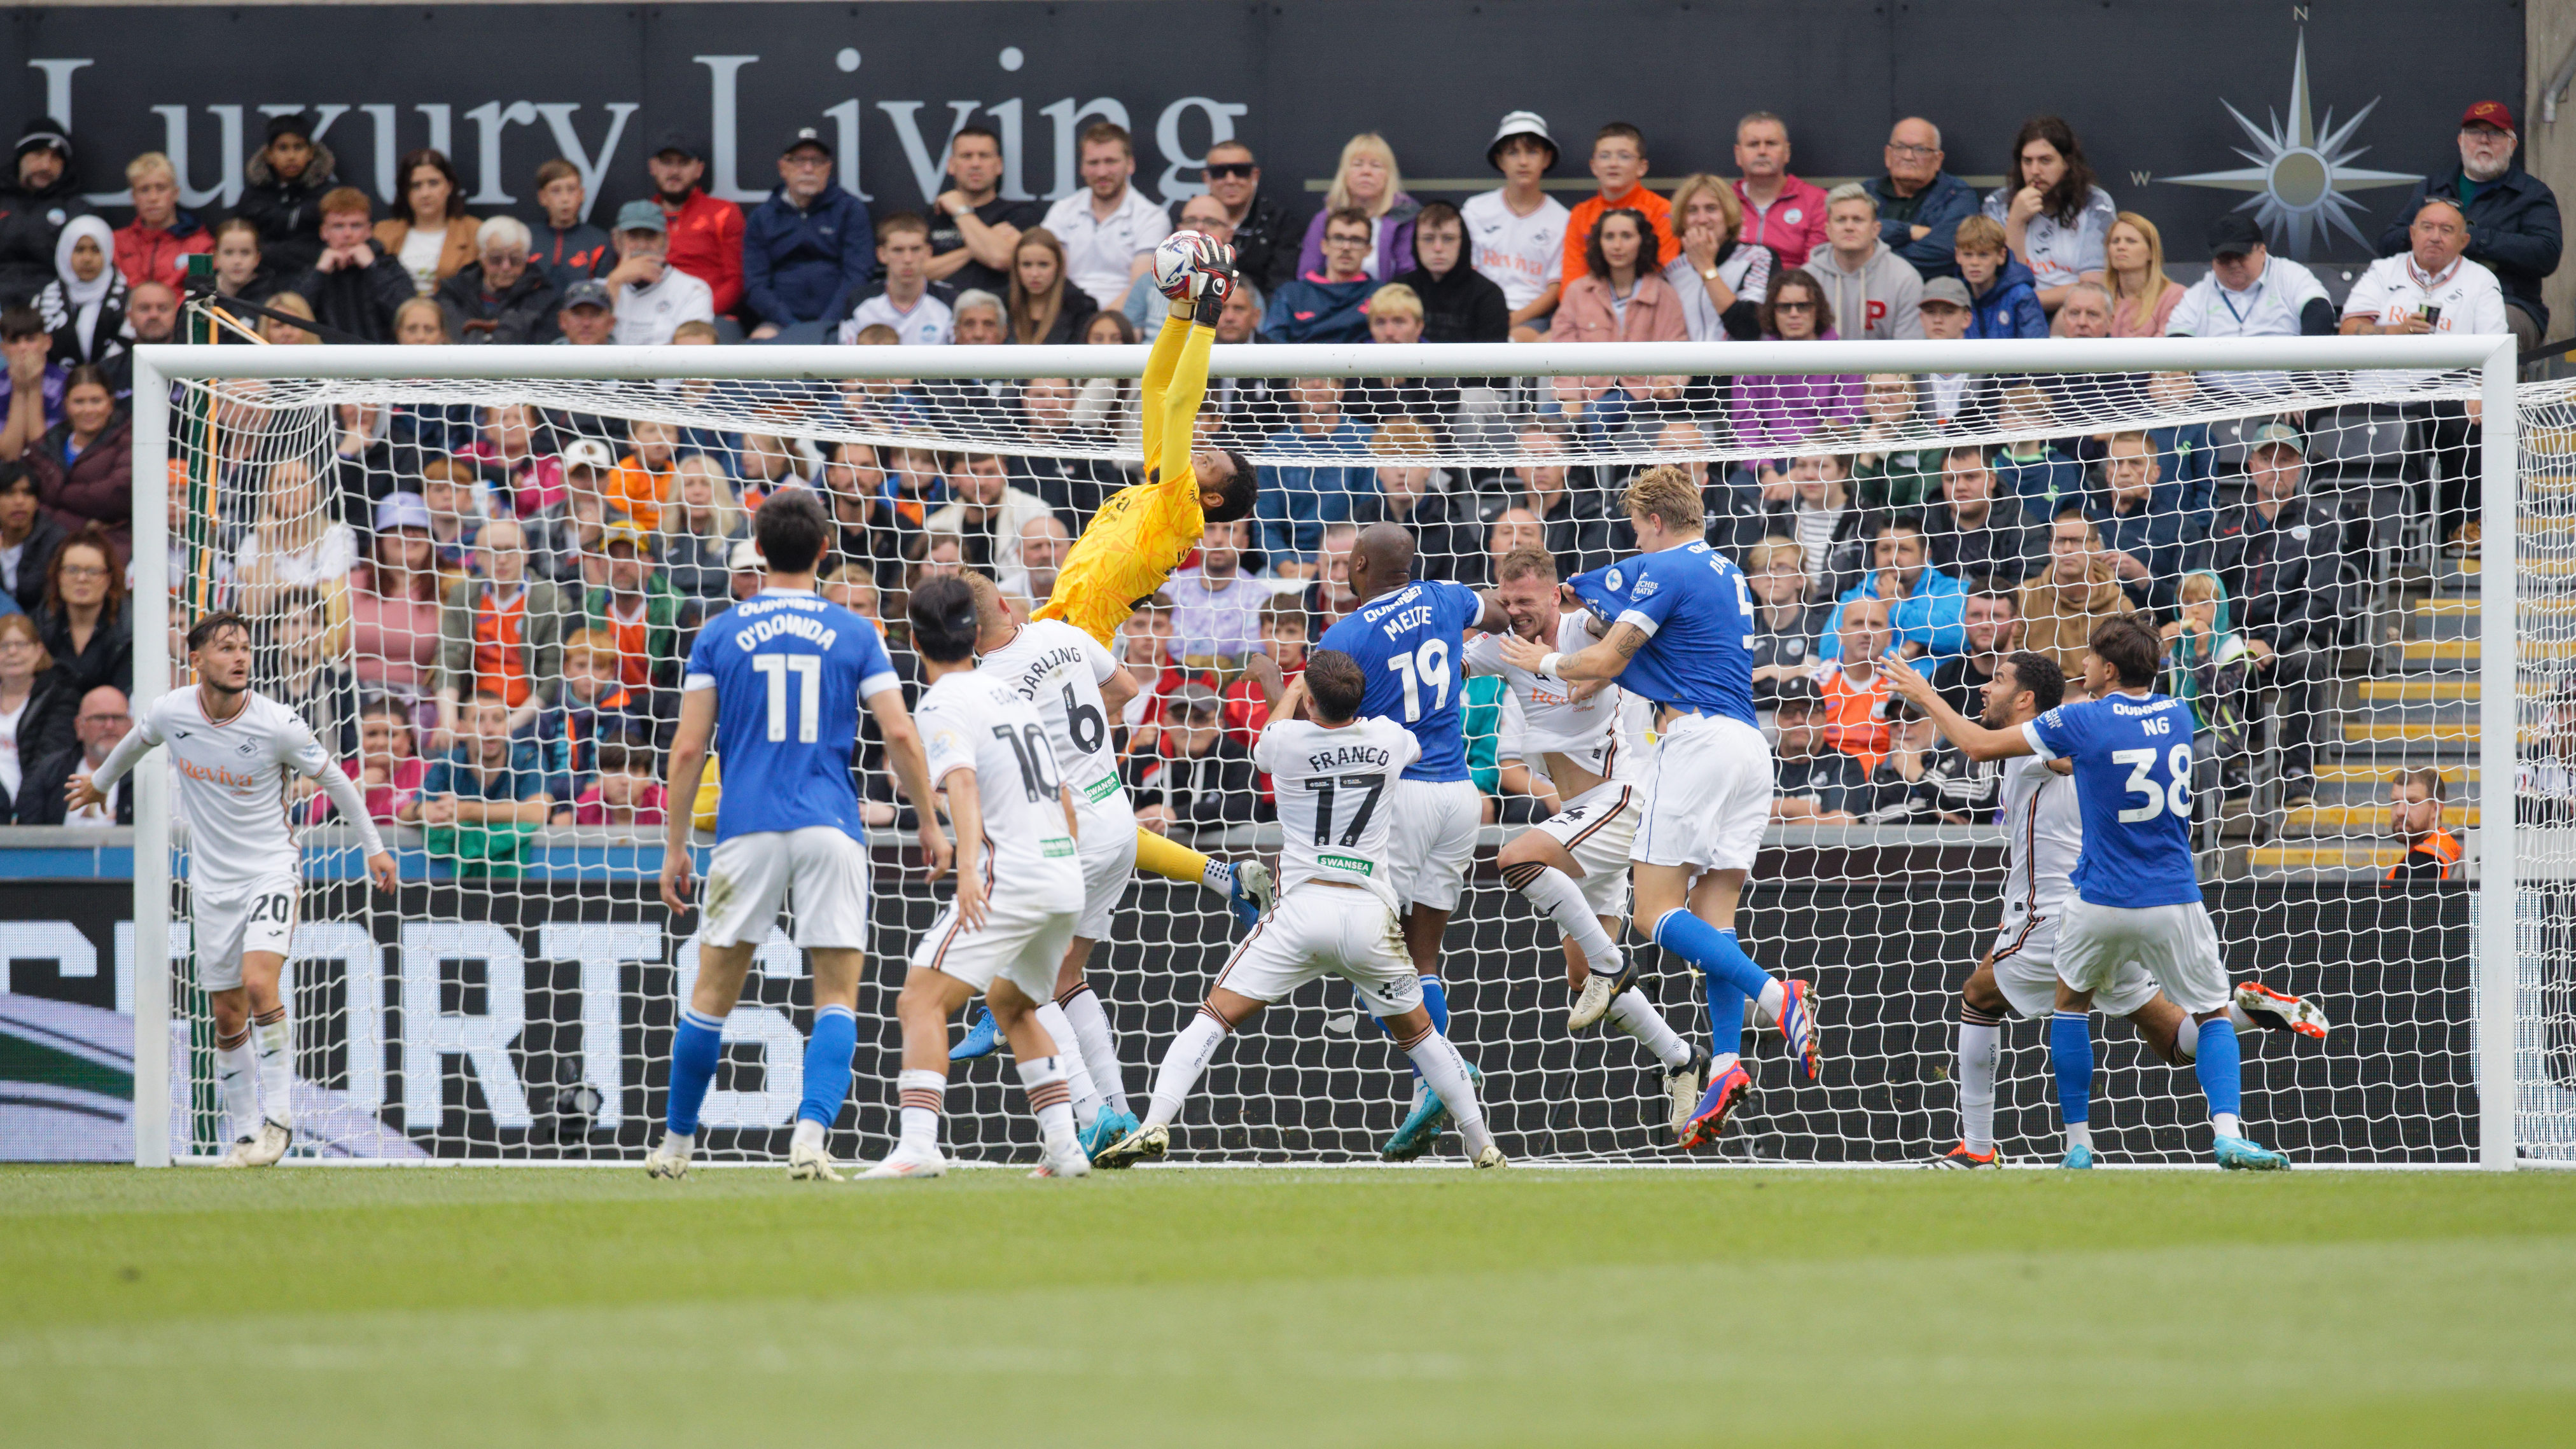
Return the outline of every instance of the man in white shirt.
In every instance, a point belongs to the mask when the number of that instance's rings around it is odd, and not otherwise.
[[[2461,207],[2447,197],[2422,198],[2409,226],[2409,251],[2373,262],[2354,286],[2345,303],[2340,331],[2346,335],[2455,333],[2498,336],[2511,330],[2501,286],[2490,271],[2465,257],[2469,230]],[[2479,430],[2479,403],[2471,399],[2410,404],[2405,410],[2416,423],[2412,445],[2429,453],[2428,485],[2435,496],[2436,529],[2450,541],[2450,552],[2471,557],[2479,552],[2480,471],[2475,461]],[[2380,380],[2391,386],[2413,387],[2440,375],[2427,373],[2382,373]]]
[[[838,340],[845,345],[855,343],[860,330],[881,323],[895,331],[902,345],[946,345],[954,339],[954,320],[951,307],[928,289],[928,266],[932,259],[927,222],[915,215],[899,212],[878,225],[877,255],[885,270],[885,290],[863,300],[840,326]]]
[[[1080,172],[1086,189],[1061,197],[1050,208],[1043,223],[1063,244],[1067,277],[1104,308],[1116,308],[1132,282],[1150,269],[1154,249],[1174,228],[1162,208],[1145,199],[1130,183],[1135,169],[1132,139],[1123,127],[1103,121],[1086,129],[1079,142]]]
[[[1472,197],[1460,207],[1475,269],[1503,290],[1516,340],[1533,340],[1543,331],[1560,295],[1569,210],[1541,190],[1541,178],[1555,165],[1559,155],[1542,117],[1528,110],[1506,114],[1488,151],[1489,164],[1505,178],[1502,188]]]
[[[669,226],[659,206],[650,200],[626,203],[619,212],[613,240],[621,261],[603,280],[615,302],[614,342],[619,345],[667,345],[683,321],[714,322],[713,292],[705,282],[668,264]]]
[[[2212,261],[2209,273],[2190,287],[2167,321],[2167,336],[2206,337],[2329,335],[2334,331],[2334,308],[2321,282],[2300,263],[2270,256],[2253,218],[2232,210],[2211,222],[2206,235]],[[2279,383],[2282,375],[2210,372],[2199,375],[2203,387],[2226,392],[2260,391]]]

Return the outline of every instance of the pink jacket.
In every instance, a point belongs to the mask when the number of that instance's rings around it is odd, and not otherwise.
[[[1681,299],[1658,272],[1649,271],[1640,276],[1622,318],[1614,307],[1610,282],[1588,274],[1566,284],[1550,326],[1549,342],[1680,341],[1688,338]],[[1559,378],[1557,390],[1560,399],[1589,401],[1615,386],[1639,397],[1680,383],[1677,377],[1631,376],[1591,376]]]
[[[1783,188],[1768,209],[1759,209],[1745,194],[1741,179],[1733,185],[1744,213],[1737,241],[1744,244],[1758,244],[1772,246],[1786,267],[1802,266],[1812,251],[1827,245],[1827,192],[1814,184],[1789,174],[1783,178]]]

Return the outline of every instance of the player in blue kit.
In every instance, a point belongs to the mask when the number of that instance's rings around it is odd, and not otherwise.
[[[1901,661],[1885,664],[1893,689],[1924,711],[1965,754],[1980,761],[2027,755],[2071,761],[2082,823],[2083,845],[2071,878],[2076,893],[2059,926],[2057,961],[2060,984],[2050,1043],[2062,1109],[2070,1127],[2085,1120],[2094,1057],[2087,1018],[2094,992],[2112,988],[2124,968],[2138,963],[2197,1024],[2194,1068],[2209,1103],[2218,1165],[2228,1169],[2284,1170],[2288,1158],[2247,1139],[2240,1121],[2242,1058],[2228,1010],[2232,996],[2191,854],[2193,713],[2188,703],[2154,692],[2165,650],[2155,628],[2124,615],[2096,626],[2085,662],[2085,682],[2094,699],[2053,709],[2011,730],[1970,724],[1942,705],[1928,681]],[[2090,1145],[2071,1147],[2069,1166],[2091,1165]]]
[[[1646,808],[1631,848],[1635,921],[1650,922],[1652,940],[1700,968],[1712,1029],[1712,1066],[1708,1086],[1678,1141],[1685,1149],[1711,1143],[1751,1089],[1741,1061],[1746,1001],[1754,1002],[1757,1022],[1777,1023],[1805,1081],[1819,1080],[1822,1057],[1815,996],[1810,984],[1771,977],[1742,950],[1733,917],[1769,820],[1773,783],[1770,747],[1758,725],[1751,694],[1750,652],[1755,624],[1749,587],[1737,566],[1704,543],[1701,492],[1680,468],[1659,465],[1640,474],[1622,498],[1640,554],[1568,583],[1575,596],[1608,624],[1605,638],[1569,655],[1516,636],[1503,640],[1503,655],[1516,667],[1567,681],[1613,680],[1655,705],[1660,738],[1643,786]],[[1632,985],[1638,968],[1632,955],[1609,990],[1613,998]]]
[[[1359,716],[1395,720],[1415,736],[1421,755],[1403,770],[1388,802],[1394,833],[1388,860],[1407,945],[1433,1025],[1445,1037],[1451,1019],[1438,967],[1442,936],[1463,889],[1482,818],[1482,801],[1469,772],[1461,716],[1464,630],[1507,630],[1510,622],[1502,607],[1460,584],[1412,579],[1415,540],[1398,524],[1380,523],[1363,530],[1350,551],[1349,581],[1361,604],[1323,634],[1316,647],[1341,652],[1357,662],[1366,681]],[[1448,1110],[1416,1071],[1411,1111],[1382,1151],[1388,1161],[1412,1160],[1433,1146],[1449,1118]]]
[[[856,1037],[855,1004],[868,926],[869,863],[851,768],[861,700],[879,722],[891,768],[921,817],[921,842],[934,879],[947,868],[951,850],[936,821],[923,746],[905,705],[898,676],[872,623],[814,593],[815,564],[831,534],[814,493],[792,487],[773,494],[757,510],[753,537],[765,564],[765,588],[705,625],[691,649],[669,771],[669,823],[660,881],[663,901],[676,914],[689,910],[691,811],[711,744],[724,761],[716,840],[699,906],[699,970],[679,1019],[672,1051],[666,1133],[645,1161],[649,1176],[676,1179],[686,1174],[703,1103],[721,1053],[723,1026],[739,997],[753,955],[792,896],[795,942],[810,955],[816,1020],[805,1053],[802,1100],[788,1157],[792,1179],[839,1181],[824,1140],[849,1091]]]

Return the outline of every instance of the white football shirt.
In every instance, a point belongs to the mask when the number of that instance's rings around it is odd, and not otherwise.
[[[977,671],[1007,686],[1034,706],[1052,744],[1059,777],[1075,794],[1078,821],[1086,841],[1095,831],[1133,831],[1134,815],[1119,776],[1117,757],[1100,685],[1119,668],[1105,647],[1085,631],[1059,619],[1024,622],[1008,642],[980,657]]]
[[[1310,879],[1364,888],[1392,910],[1400,909],[1389,876],[1396,783],[1421,750],[1415,736],[1396,720],[1364,716],[1338,729],[1299,719],[1267,726],[1253,750],[1256,767],[1271,776],[1282,835],[1280,889],[1285,892]]]
[[[1525,217],[1514,212],[1499,189],[1472,197],[1460,207],[1474,269],[1500,287],[1510,308],[1525,307],[1561,277],[1570,211],[1561,203],[1543,195],[1539,207]]]
[[[2031,913],[2055,919],[2072,893],[2071,875],[2084,843],[2079,802],[2072,777],[2053,772],[2044,759],[2028,757],[2004,762],[2001,818],[2008,835],[2007,873],[2004,897],[2007,918]]]
[[[1608,780],[1631,783],[1642,771],[1642,754],[1627,737],[1622,724],[1624,692],[1613,684],[1578,702],[1565,682],[1529,673],[1506,662],[1500,636],[1489,632],[1468,644],[1464,656],[1467,673],[1501,675],[1510,692],[1497,758],[1519,760],[1545,773],[1544,755],[1555,753]],[[1574,654],[1594,642],[1588,613],[1559,614],[1555,630],[1544,643],[1549,650]]]
[[[2440,309],[2432,330],[2442,334],[2503,335],[2511,330],[2500,285],[2488,269],[2462,256],[2438,274],[2425,272],[2408,252],[2375,260],[2355,283],[2343,306],[2343,317],[2367,317],[2389,331],[2432,306]],[[2439,371],[2378,372],[2374,380],[2400,388],[2417,386],[2442,376]]]
[[[175,777],[178,810],[190,829],[189,876],[192,889],[210,894],[253,883],[262,877],[300,872],[300,858],[289,813],[293,778],[319,775],[332,760],[300,713],[251,690],[239,712],[221,725],[208,721],[194,686],[169,691],[143,712],[134,727],[146,746],[166,747]]]
[[[1150,252],[1175,229],[1162,207],[1148,200],[1131,184],[1106,220],[1094,216],[1091,192],[1085,187],[1053,202],[1042,224],[1063,244],[1067,279],[1087,293],[1102,309],[1117,307],[1129,289],[1135,256]]]
[[[1067,831],[1054,752],[1036,708],[1001,680],[974,670],[944,675],[923,693],[914,717],[924,743],[934,788],[956,770],[972,770],[976,780],[984,831],[985,883],[989,892],[1027,910],[1077,912],[1087,900],[1075,840]]]
[[[670,343],[678,326],[685,321],[714,321],[712,292],[707,283],[675,267],[666,266],[661,280],[647,286],[623,286],[615,300],[614,344],[620,345],[664,345]]]

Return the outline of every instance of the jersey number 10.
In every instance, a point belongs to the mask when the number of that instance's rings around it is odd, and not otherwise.
[[[797,742],[816,743],[819,735],[820,678],[823,662],[822,656],[795,654],[760,654],[751,659],[753,669],[767,679],[767,740],[786,741],[789,675],[794,674],[798,680]]]

